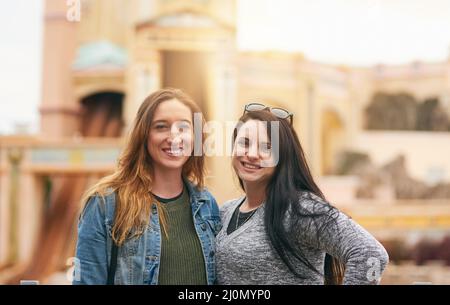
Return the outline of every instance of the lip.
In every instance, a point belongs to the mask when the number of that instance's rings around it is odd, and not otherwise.
[[[173,151],[171,147],[167,148],[163,148],[161,149],[165,155],[166,155],[173,158],[174,157],[182,157],[183,155],[184,150],[183,147],[179,147],[176,151]]]
[[[262,167],[257,164],[252,163],[243,161],[240,161],[241,167],[247,171],[251,171],[252,172],[260,170]]]

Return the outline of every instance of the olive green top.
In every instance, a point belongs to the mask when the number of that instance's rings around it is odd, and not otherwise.
[[[189,194],[185,186],[183,191],[179,196],[169,199],[164,199],[156,196],[157,200],[163,203],[166,210],[167,230],[168,236],[162,232],[161,236],[161,254],[158,283],[162,285],[207,285],[206,268],[201,244],[195,228],[191,208]]]

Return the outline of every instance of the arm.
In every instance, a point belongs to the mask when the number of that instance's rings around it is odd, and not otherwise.
[[[80,265],[75,268],[76,270],[73,283],[74,285],[87,284],[106,284],[107,280],[107,247],[106,242],[107,236],[107,232],[105,224],[104,203],[100,196],[90,197],[83,211],[78,224],[78,237],[76,249],[76,262]]]
[[[389,259],[387,252],[381,244],[368,232],[358,224],[347,216],[336,209],[329,209],[325,202],[317,201],[314,203],[320,207],[314,211],[320,210],[326,214],[315,219],[306,229],[306,241],[313,246],[325,251],[338,259],[345,265],[344,284],[350,285],[361,284],[378,284],[381,278],[381,275],[388,263]],[[308,201],[307,205],[313,204]]]

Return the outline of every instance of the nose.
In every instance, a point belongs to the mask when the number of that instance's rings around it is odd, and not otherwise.
[[[171,145],[176,145],[176,146],[180,144],[181,142],[182,144],[182,140],[181,137],[175,134],[172,134],[172,132],[168,138],[167,137],[167,142]]]
[[[180,136],[181,132],[180,134],[179,128],[175,125],[177,124],[172,124],[171,128],[170,129],[170,133],[168,136],[167,140],[171,145],[172,143],[176,145],[180,143],[182,140]]]
[[[178,124],[172,124],[170,130],[170,135],[171,137],[175,137],[179,135],[180,133],[179,129],[177,125]]]
[[[259,158],[259,154],[257,145],[254,143],[250,145],[249,144],[248,150],[246,152],[247,157],[251,159],[255,159]]]

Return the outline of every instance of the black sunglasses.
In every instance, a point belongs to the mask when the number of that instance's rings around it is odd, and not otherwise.
[[[293,113],[292,113],[285,109],[277,107],[270,107],[260,103],[250,103],[245,105],[244,113],[249,112],[267,110],[269,111],[278,118],[283,119],[289,119],[290,124],[292,125],[293,121]]]

